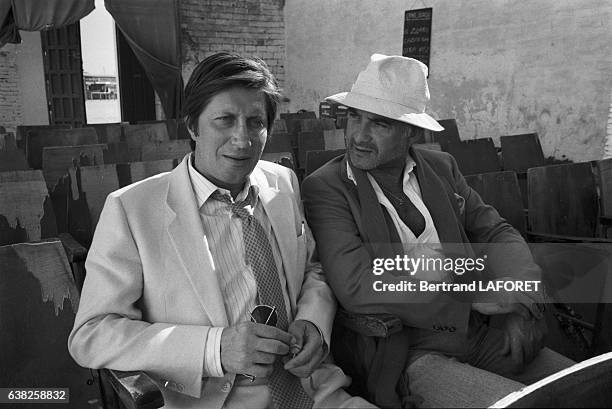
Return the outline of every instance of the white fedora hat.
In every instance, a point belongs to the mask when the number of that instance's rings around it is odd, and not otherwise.
[[[426,79],[428,70],[426,65],[415,59],[399,56],[388,56],[380,54],[373,54],[366,69],[360,72],[357,79],[349,92],[343,92],[325,98],[326,101],[374,113],[389,118],[434,131],[445,130],[437,121],[425,112],[426,107],[430,99],[430,95]]]

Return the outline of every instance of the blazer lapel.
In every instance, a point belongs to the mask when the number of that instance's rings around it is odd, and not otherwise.
[[[357,185],[357,191],[360,207],[360,214],[362,226],[367,238],[367,243],[372,257],[380,257],[393,258],[397,252],[393,248],[390,229],[396,229],[393,225],[389,226],[377,197],[365,171],[357,168],[351,165],[348,153],[341,162],[342,170],[346,174],[346,167],[347,161],[350,166]],[[394,236],[397,236],[396,231]]]
[[[228,322],[220,287],[214,269],[214,265],[203,230],[188,172],[188,163],[186,158],[170,175],[169,187],[167,197],[167,202],[171,215],[171,220],[168,226],[168,233],[183,266],[187,276],[203,309],[208,315],[213,326],[227,326]]]
[[[458,215],[458,209],[453,189],[440,177],[426,160],[422,156],[417,149],[411,149],[410,153],[416,164],[416,168],[418,180],[423,200],[432,217],[440,242],[452,253],[456,253],[471,254],[469,247],[465,245],[468,240],[462,228]]]

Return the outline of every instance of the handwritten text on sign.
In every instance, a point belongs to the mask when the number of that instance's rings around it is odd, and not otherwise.
[[[417,59],[429,67],[432,17],[432,8],[426,8],[415,10],[409,10],[405,12],[405,16],[403,42],[403,51],[401,55]]]

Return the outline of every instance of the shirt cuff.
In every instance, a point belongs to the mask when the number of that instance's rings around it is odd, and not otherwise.
[[[213,327],[209,329],[205,347],[205,351],[203,373],[203,377],[223,377],[224,375],[223,369],[221,363],[221,337],[224,327]]]
[[[312,322],[307,320],[304,320],[310,323],[316,328],[319,333],[321,339],[322,345],[322,347],[324,351],[325,357],[326,357],[329,351],[329,348],[326,342],[322,332],[318,326]]]

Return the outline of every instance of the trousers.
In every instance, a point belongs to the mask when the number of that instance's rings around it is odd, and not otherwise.
[[[420,407],[488,407],[503,397],[545,377],[573,365],[574,361],[548,348],[543,348],[533,360],[517,372],[516,363],[510,361],[510,357],[501,355],[501,351],[504,341],[504,334],[500,329],[489,327],[486,323],[482,323],[468,336],[468,346],[464,355],[456,357],[449,357],[435,352],[423,353],[407,367],[410,393],[422,399]]]

